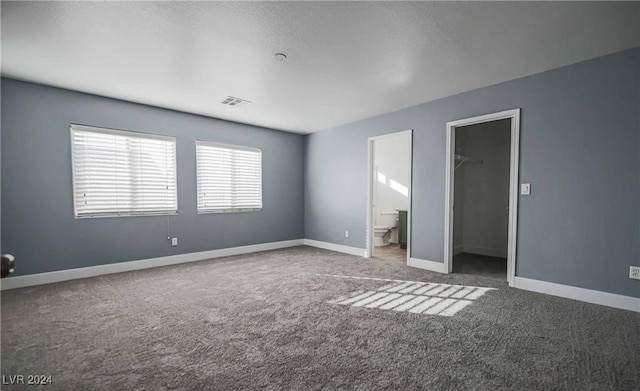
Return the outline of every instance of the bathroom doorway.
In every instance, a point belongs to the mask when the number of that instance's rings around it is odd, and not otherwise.
[[[507,280],[511,286],[515,277],[517,222],[519,122],[519,109],[506,111],[447,123],[447,158],[445,210],[445,261],[448,273],[461,273],[479,275]]]
[[[367,256],[391,262],[407,264],[410,254],[411,181],[412,153],[412,130],[408,130],[376,137],[369,138],[369,172],[368,189],[369,199],[367,225]]]

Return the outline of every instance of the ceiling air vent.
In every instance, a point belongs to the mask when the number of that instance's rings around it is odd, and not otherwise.
[[[228,96],[225,100],[221,102],[222,104],[234,107],[243,106],[252,103],[250,101],[230,96]]]

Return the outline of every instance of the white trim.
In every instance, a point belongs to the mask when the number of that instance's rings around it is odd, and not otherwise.
[[[5,290],[64,281],[144,269],[178,264],[243,254],[284,248],[303,245],[304,239],[283,241],[206,251],[139,260],[72,269],[6,278],[0,281],[0,290]]]
[[[413,180],[413,130],[409,130],[410,139],[409,152],[409,167],[408,198],[407,225],[407,264],[408,266],[411,258],[411,252],[412,216],[412,202]],[[399,236],[398,241],[399,243]]]
[[[303,239],[303,245],[334,251],[353,255],[362,257],[366,256],[366,249],[359,248],[342,245],[314,240],[308,239]]]
[[[437,262],[426,260],[411,257],[408,262],[408,266],[427,270],[440,273],[447,273],[446,266],[443,262]]]
[[[366,224],[365,247],[365,257],[370,258],[373,256],[373,235],[372,233],[374,228],[373,217],[373,185],[374,165],[375,159],[374,154],[373,141],[370,137],[367,142],[368,155],[367,166],[367,197]]]
[[[365,257],[370,258],[374,256],[374,251],[373,240],[374,236],[373,211],[373,186],[374,182],[372,179],[374,172],[375,159],[373,146],[375,141],[391,137],[400,136],[408,134],[410,138],[409,157],[409,172],[408,195],[407,226],[407,264],[409,264],[411,253],[411,233],[412,211],[413,156],[413,128],[407,130],[390,133],[378,136],[369,137],[367,142],[368,150],[368,164],[367,187],[367,206],[366,229],[366,242]]]
[[[520,277],[514,277],[514,287],[520,289],[547,294],[580,301],[612,307],[636,312],[640,312],[640,298],[633,297],[593,290],[548,282]]]
[[[517,223],[519,188],[519,175],[520,123],[520,108],[511,110],[512,115],[511,120],[511,139],[510,162],[510,185],[509,208],[509,223],[507,265],[507,280],[510,286],[514,285],[517,251],[516,253],[517,237]]]
[[[453,176],[455,169],[455,129],[447,122],[446,135],[446,148],[445,193],[445,216],[444,227],[445,231],[444,236],[444,255],[445,273],[452,273],[453,269],[453,239],[454,220],[453,216],[454,198],[454,180]]]
[[[125,130],[103,127],[70,123],[70,131],[83,131],[106,134],[111,134],[128,137],[135,137],[153,139],[165,141],[171,141],[176,143],[176,137],[174,136],[160,135],[160,134],[131,130]]]
[[[506,249],[500,249],[484,247],[474,246],[463,246],[454,248],[454,255],[457,255],[456,250],[460,248],[460,252],[482,255],[493,257],[504,258],[506,259],[508,257],[508,253]]]
[[[511,118],[510,184],[509,197],[509,220],[507,262],[507,280],[510,286],[514,286],[516,258],[518,191],[518,179],[520,116],[520,108],[475,117],[448,122],[446,126],[446,162],[445,185],[445,234],[444,249],[446,272],[450,274],[453,270],[453,216],[454,194],[454,183],[455,127],[471,125],[503,119]]]
[[[231,149],[246,151],[251,152],[260,152],[262,155],[262,149],[260,148],[244,146],[243,145],[229,144],[211,141],[206,140],[196,139],[195,144],[197,147],[198,145],[209,146],[218,148]]]

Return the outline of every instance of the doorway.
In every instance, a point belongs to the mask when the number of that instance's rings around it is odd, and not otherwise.
[[[515,277],[517,224],[517,206],[519,126],[519,109],[502,112],[447,123],[447,164],[445,208],[445,261],[448,273],[467,273],[505,279],[512,285]]]
[[[410,232],[412,145],[412,130],[408,130],[375,137],[368,138],[369,160],[368,183],[367,242],[367,257],[373,257],[387,261],[407,264],[410,256]]]

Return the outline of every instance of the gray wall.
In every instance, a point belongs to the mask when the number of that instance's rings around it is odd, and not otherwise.
[[[303,238],[303,166],[304,140],[302,136],[131,103],[3,78],[2,83],[1,183],[2,187],[2,251],[16,255],[17,269],[15,275],[21,275],[261,243]],[[74,219],[73,206],[69,130],[70,123],[155,133],[177,137],[178,215],[169,217],[170,235],[179,238],[179,246],[171,247],[167,237],[167,216],[156,216]],[[196,215],[195,138],[261,148],[263,152],[263,211],[256,212]]]
[[[521,107],[520,182],[532,182],[532,195],[519,199],[518,249],[516,275],[529,278],[608,292],[640,297],[640,282],[628,279],[629,265],[640,265],[640,177],[639,111],[640,107],[640,48],[631,50],[465,93],[313,134],[306,139],[305,188],[305,237],[312,239],[361,248],[365,247],[367,152],[367,137],[414,128],[412,251],[412,257],[443,263],[444,253],[445,126],[448,121]],[[340,235],[346,229],[350,230],[350,239]]]
[[[508,240],[508,222],[510,155],[510,136],[511,120],[507,119],[457,128],[455,138],[456,153],[461,154],[476,160],[464,163],[455,170],[454,213],[454,247],[461,246],[463,252],[507,258]]]

